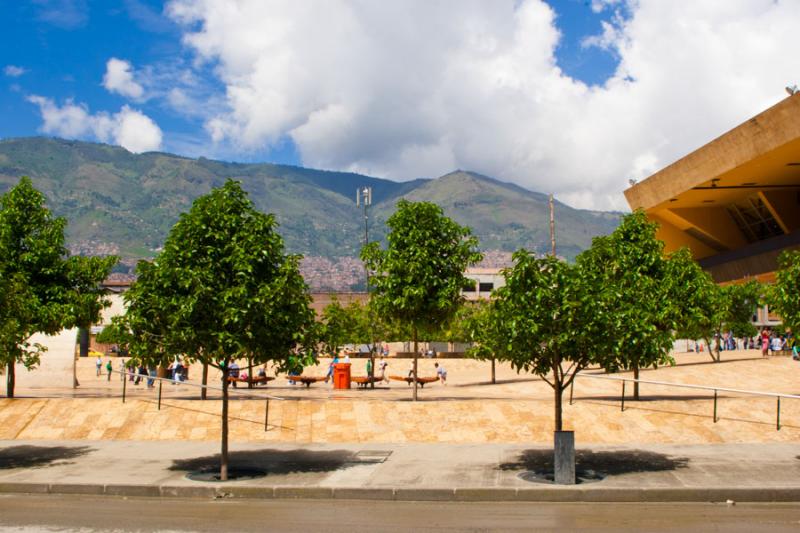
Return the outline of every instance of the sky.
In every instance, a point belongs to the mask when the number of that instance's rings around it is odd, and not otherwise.
[[[800,22],[800,0],[359,0],[117,0],[0,1],[0,138],[42,135],[118,144],[133,152],[159,151],[240,162],[275,162],[323,169],[352,171],[400,181],[440,176],[456,169],[471,170],[548,194],[577,208],[627,210],[623,193],[630,179],[642,179],[787,97],[784,87],[800,83],[796,30]]]

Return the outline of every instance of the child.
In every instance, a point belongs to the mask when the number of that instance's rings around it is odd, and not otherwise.
[[[107,376],[107,381],[111,381],[112,367],[112,363],[110,358],[109,357],[106,364]]]
[[[439,378],[443,385],[446,385],[447,373],[446,369],[442,366],[441,367],[437,361],[434,366],[437,370],[437,374]]]

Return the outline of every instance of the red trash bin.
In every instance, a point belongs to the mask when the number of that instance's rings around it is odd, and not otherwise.
[[[349,389],[351,381],[351,363],[335,363],[334,368],[333,379],[334,389]]]

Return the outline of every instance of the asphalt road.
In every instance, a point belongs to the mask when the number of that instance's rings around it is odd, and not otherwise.
[[[741,504],[733,506],[722,504],[567,504],[394,502],[311,500],[215,500],[148,499],[72,496],[0,495],[0,532],[67,531],[91,532],[96,531],[194,531],[203,532],[238,531],[341,532],[380,531],[611,531],[722,531],[729,532],[800,531],[800,504]]]

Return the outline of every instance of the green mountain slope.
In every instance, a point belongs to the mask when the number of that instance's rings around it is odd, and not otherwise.
[[[414,201],[425,200],[434,202],[441,206],[448,215],[461,224],[470,226],[479,237],[483,249],[493,249],[513,251],[522,247],[542,253],[550,252],[549,213],[548,196],[472,172],[457,171],[424,183],[402,196]],[[575,209],[556,201],[554,209],[556,224],[557,254],[571,258],[590,246],[592,237],[611,233],[618,223],[619,214]]]
[[[159,247],[180,213],[188,209],[193,199],[230,178],[239,179],[259,209],[275,214],[289,250],[306,255],[336,257],[356,256],[363,237],[363,218],[354,204],[355,188],[366,185],[372,186],[374,204],[371,210],[371,239],[385,236],[384,222],[400,197],[438,202],[452,218],[472,227],[484,249],[513,250],[521,246],[541,251],[549,248],[547,199],[544,195],[473,173],[458,171],[434,180],[418,180],[402,183],[350,173],[332,172],[281,165],[227,163],[200,158],[196,160],[163,153],[133,154],[121,148],[107,145],[47,138],[0,139],[0,191],[4,191],[25,174],[31,177],[35,185],[47,195],[52,211],[67,218],[70,247],[81,253],[118,253],[125,257],[150,257]],[[618,214],[576,210],[559,203],[556,212],[559,254],[569,257],[588,246],[593,235],[610,233],[617,224]]]

